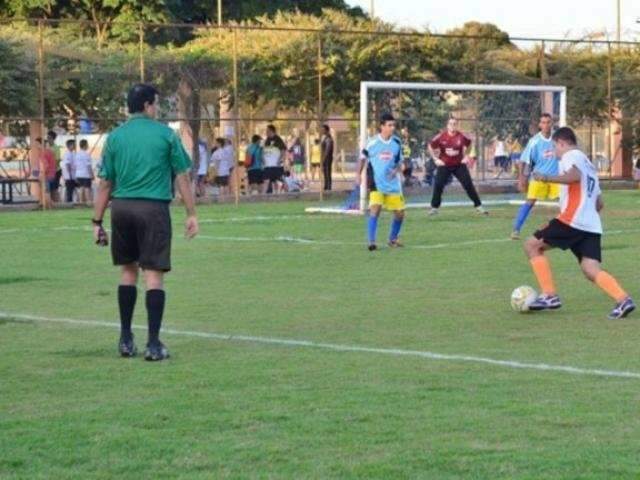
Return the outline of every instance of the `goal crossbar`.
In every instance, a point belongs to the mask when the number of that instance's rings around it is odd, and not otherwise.
[[[471,84],[437,83],[397,82],[365,81],[360,83],[360,145],[363,149],[367,140],[368,112],[368,92],[371,90],[379,90],[383,89],[392,90],[426,90],[459,91],[478,91],[501,92],[551,92],[560,94],[560,101],[559,122],[560,126],[566,125],[566,97],[567,89],[565,86],[549,85],[517,85],[495,84]]]

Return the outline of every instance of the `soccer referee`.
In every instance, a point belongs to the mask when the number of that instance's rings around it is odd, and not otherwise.
[[[176,184],[186,208],[186,238],[193,238],[199,230],[189,176],[191,162],[178,137],[171,129],[156,120],[158,91],[150,85],[137,84],[129,91],[127,100],[130,119],[109,134],[103,153],[102,165],[99,174],[101,181],[95,204],[93,223],[96,243],[103,241],[102,219],[108,204],[111,199],[111,251],[114,265],[121,266],[121,277],[118,289],[118,300],[121,322],[119,352],[124,357],[134,357],[137,352],[131,325],[137,294],[137,282],[140,268],[143,272],[146,285],[146,306],[148,318],[148,341],[144,356],[148,361],[159,361],[169,357],[169,352],[159,339],[159,335],[165,306],[165,292],[163,288],[163,277],[171,268],[170,256],[172,233],[169,205],[172,199],[172,175],[176,175]]]

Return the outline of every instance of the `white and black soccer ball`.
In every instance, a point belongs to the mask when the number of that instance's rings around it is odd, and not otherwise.
[[[530,305],[534,302],[538,295],[535,289],[529,286],[523,285],[525,286],[520,286],[515,289],[514,290],[511,295],[511,306],[514,311],[522,313],[529,311]]]

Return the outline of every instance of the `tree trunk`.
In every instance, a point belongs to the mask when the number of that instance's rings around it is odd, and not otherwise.
[[[189,82],[183,78],[180,80],[177,91],[178,101],[178,110],[180,121],[179,135],[187,152],[190,152],[193,162],[193,168],[197,171],[199,164],[199,158],[197,144],[197,135],[199,132],[199,126],[195,132],[192,125],[193,113],[195,92]],[[199,106],[199,98],[197,102]]]

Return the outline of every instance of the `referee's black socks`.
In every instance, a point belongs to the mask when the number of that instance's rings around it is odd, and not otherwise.
[[[165,304],[165,290],[153,289],[151,290],[147,290],[146,295],[146,305],[148,317],[148,342],[151,344],[159,341],[159,334],[162,322]]]
[[[134,285],[120,285],[118,288],[118,300],[121,324],[121,335],[127,339],[131,337],[132,330],[131,329],[132,319],[137,297],[137,287]]]

